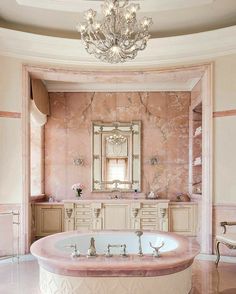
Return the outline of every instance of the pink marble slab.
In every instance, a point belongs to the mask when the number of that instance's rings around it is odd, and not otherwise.
[[[148,231],[161,237],[170,236],[177,242],[178,247],[171,251],[161,253],[160,257],[156,258],[151,255],[145,255],[141,257],[137,255],[130,255],[127,257],[115,256],[111,258],[108,258],[104,255],[100,255],[96,257],[88,258],[85,256],[81,256],[77,258],[71,258],[69,254],[55,247],[56,242],[78,235],[94,234],[94,238],[98,234],[114,233],[118,231],[93,231],[85,233],[77,231],[73,231],[56,234],[46,237],[35,242],[31,247],[31,252],[38,260],[40,266],[53,273],[70,276],[101,276],[105,277],[126,276],[135,276],[146,277],[166,275],[181,271],[192,265],[194,258],[200,251],[200,247],[197,242],[175,234],[156,231]]]

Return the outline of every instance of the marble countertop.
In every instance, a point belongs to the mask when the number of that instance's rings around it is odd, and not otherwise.
[[[63,202],[59,202],[53,201],[55,202],[37,202],[31,203],[34,205],[64,205],[64,203]]]
[[[137,255],[130,255],[127,257],[115,256],[111,258],[108,258],[104,255],[100,255],[96,257],[88,258],[85,256],[81,256],[77,258],[71,258],[70,254],[57,248],[55,244],[59,241],[73,237],[79,234],[88,234],[92,232],[87,233],[76,231],[70,231],[49,236],[36,241],[31,247],[31,252],[38,260],[40,266],[49,271],[58,274],[70,276],[101,276],[105,277],[118,276],[138,276],[142,277],[149,276],[158,276],[175,273],[183,270],[189,267],[193,263],[194,257],[200,252],[200,247],[196,241],[175,234],[156,231],[150,231],[151,234],[155,233],[162,237],[171,236],[178,243],[178,247],[171,251],[161,253],[160,257],[156,258],[151,255],[145,255],[141,257]],[[111,232],[114,233],[114,231],[92,231],[93,234],[103,234],[107,232]]]
[[[63,200],[64,203],[94,203],[98,202],[115,203],[120,203],[118,202],[127,203],[133,203],[138,202],[136,203],[142,202],[146,202],[151,204],[154,203],[168,203],[171,201],[167,199],[148,199],[144,198],[134,199],[126,199],[120,198],[122,199],[117,198],[119,199],[86,199],[76,200],[78,199],[73,200],[67,199],[69,200]]]
[[[169,205],[195,205],[199,204],[196,202],[190,201],[192,202],[181,202],[171,201],[167,199],[152,199],[154,200],[148,199],[84,199],[80,200],[74,199],[70,199],[66,200],[62,200],[61,202],[36,202],[31,204],[38,205],[63,205],[66,203],[76,203],[80,204],[85,203],[95,203],[99,202],[108,203],[137,203],[135,202],[139,203],[139,202],[152,204],[161,203],[169,203]]]

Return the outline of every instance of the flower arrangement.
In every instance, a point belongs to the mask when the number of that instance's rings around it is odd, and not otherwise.
[[[84,185],[80,183],[75,183],[77,184],[72,185],[71,189],[75,191],[76,191],[76,197],[80,198],[82,194],[82,190],[84,189]]]

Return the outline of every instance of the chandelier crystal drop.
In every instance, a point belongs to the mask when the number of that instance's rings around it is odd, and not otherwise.
[[[102,21],[97,21],[96,16],[97,12],[91,9],[90,9],[84,13],[85,22],[78,26],[78,30],[81,34],[81,39],[88,53],[105,62],[112,63],[122,63],[134,59],[137,55],[138,51],[144,50],[147,46],[147,42],[150,37],[148,30],[152,23],[152,19],[147,17],[138,22],[136,18],[136,13],[140,8],[139,4],[129,3],[129,0],[105,0],[102,6],[102,13],[104,17]]]

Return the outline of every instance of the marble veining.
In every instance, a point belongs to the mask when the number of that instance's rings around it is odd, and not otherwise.
[[[190,101],[190,92],[150,92],[104,93],[50,93],[51,114],[45,127],[45,194],[55,196],[57,200],[75,198],[70,186],[79,181],[86,187],[83,193],[83,198],[98,198],[97,193],[91,193],[91,121],[102,121],[106,122],[142,120],[142,192],[147,193],[153,190],[162,198],[175,200],[177,193],[188,193],[188,143],[189,139],[188,130],[188,112]],[[83,158],[84,166],[76,166],[72,163],[74,158]],[[151,165],[149,159],[154,156],[158,158],[158,165]],[[132,197],[132,194],[127,194],[126,197]]]

